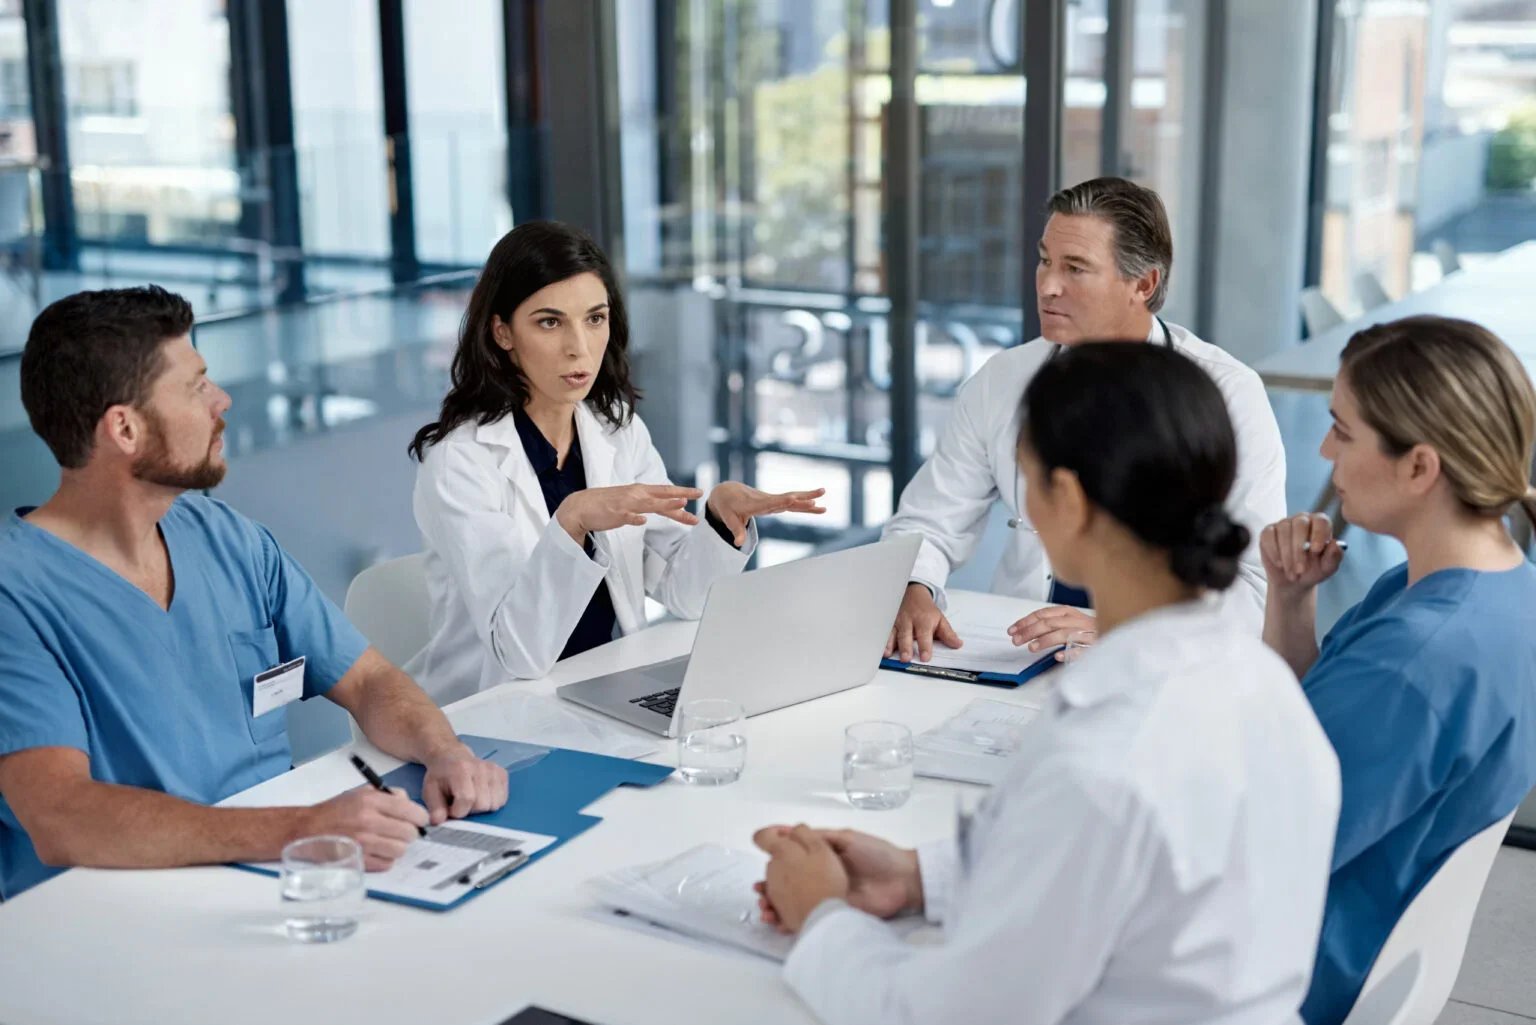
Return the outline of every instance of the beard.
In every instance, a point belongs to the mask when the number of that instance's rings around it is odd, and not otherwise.
[[[133,476],[137,479],[160,486],[185,490],[204,490],[216,487],[226,475],[227,467],[222,458],[216,459],[213,452],[213,445],[222,435],[226,424],[220,418],[209,441],[209,447],[202,460],[189,464],[174,461],[170,453],[170,447],[164,422],[154,411],[143,409],[149,428],[146,451],[136,459],[132,467]]]

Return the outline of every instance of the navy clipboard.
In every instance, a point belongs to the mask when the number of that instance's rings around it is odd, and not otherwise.
[[[886,658],[881,660],[880,669],[1003,688],[1016,688],[1059,665],[1054,656],[1066,646],[1057,646],[1046,650],[1040,657],[1016,674],[971,671],[957,668],[941,667],[916,663],[904,663],[898,660]]]
[[[508,801],[499,811],[471,816],[470,821],[556,837],[554,842],[531,856],[522,865],[484,887],[471,889],[452,904],[429,903],[369,889],[368,896],[434,911],[445,911],[459,906],[528,867],[603,820],[599,817],[583,814],[581,810],[618,786],[650,787],[674,773],[672,767],[563,749],[468,735],[459,736],[479,757],[499,764],[508,769]],[[382,777],[386,785],[404,790],[413,800],[420,800],[425,768],[418,764],[405,764]],[[242,863],[234,867],[269,875],[278,875],[275,865]]]

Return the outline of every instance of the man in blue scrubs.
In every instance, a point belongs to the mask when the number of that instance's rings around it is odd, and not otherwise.
[[[192,309],[180,296],[152,287],[80,293],[52,304],[34,321],[21,364],[21,395],[31,423],[62,465],[61,487],[45,504],[0,521],[0,894],[10,897],[69,866],[140,868],[275,859],[285,844],[304,835],[342,834],[360,842],[370,870],[387,868],[429,823],[501,807],[508,791],[505,770],[476,758],[411,679],[373,650],[263,527],[195,491],[216,486],[225,474],[222,415],[231,404],[191,344]],[[227,809],[207,807],[290,768],[284,705],[318,694],[348,710],[380,749],[426,766],[425,810],[402,796],[362,787],[311,808]]]

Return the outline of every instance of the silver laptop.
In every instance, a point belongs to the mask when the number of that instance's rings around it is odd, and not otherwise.
[[[711,586],[691,655],[558,687],[559,696],[655,733],[674,737],[678,707],[695,698],[731,698],[751,716],[862,685],[875,675],[921,544],[918,535],[904,535],[890,540],[723,578]]]

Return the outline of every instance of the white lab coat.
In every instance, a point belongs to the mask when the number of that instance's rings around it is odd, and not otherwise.
[[[973,556],[984,532],[991,504],[1000,499],[1013,517],[1028,525],[1023,506],[1023,482],[1015,460],[1022,397],[1028,384],[1057,347],[1042,338],[993,356],[960,390],[933,454],[902,493],[899,509],[884,529],[883,537],[915,532],[924,538],[911,578],[932,588],[941,608],[945,605],[944,586],[951,572]],[[1205,368],[1223,393],[1239,447],[1237,475],[1227,505],[1234,518],[1249,529],[1254,539],[1241,561],[1238,578],[1221,599],[1224,607],[1257,636],[1262,632],[1267,583],[1258,548],[1259,531],[1286,515],[1284,450],[1278,426],[1259,375],[1222,350],[1199,339],[1182,327],[1169,325],[1173,347]],[[1022,527],[1013,529],[991,589],[1035,601],[1047,601],[1054,576],[1037,535]],[[1154,320],[1148,343],[1164,344],[1161,322]]]
[[[644,601],[649,594],[679,618],[698,619],[711,584],[721,576],[742,571],[758,540],[755,523],[749,529],[747,543],[738,551],[702,521],[693,529],[661,516],[648,516],[646,524],[593,533],[596,552],[591,558],[550,515],[541,486],[522,445],[513,416],[484,425],[464,424],[427,450],[418,471],[412,507],[424,544],[426,582],[431,602],[431,638],[426,648],[403,668],[441,705],[512,678],[539,678],[550,672],[600,583],[607,582],[620,630],[627,635],[647,626]],[[588,489],[634,483],[669,484],[664,465],[640,417],[615,430],[582,404],[577,407],[576,422]]]
[[[1208,605],[1193,603],[1152,613],[1123,625],[1063,672],[1041,715],[1027,728],[1004,781],[991,791],[962,835],[918,849],[927,916],[945,926],[942,945],[907,944],[886,923],[835,900],[815,909],[783,970],[787,983],[827,1025],[912,1025],[944,1022],[1097,1025],[1276,1025],[1293,1020],[1307,990],[1321,925],[1340,801],[1338,760],[1291,672],[1278,656]]]

